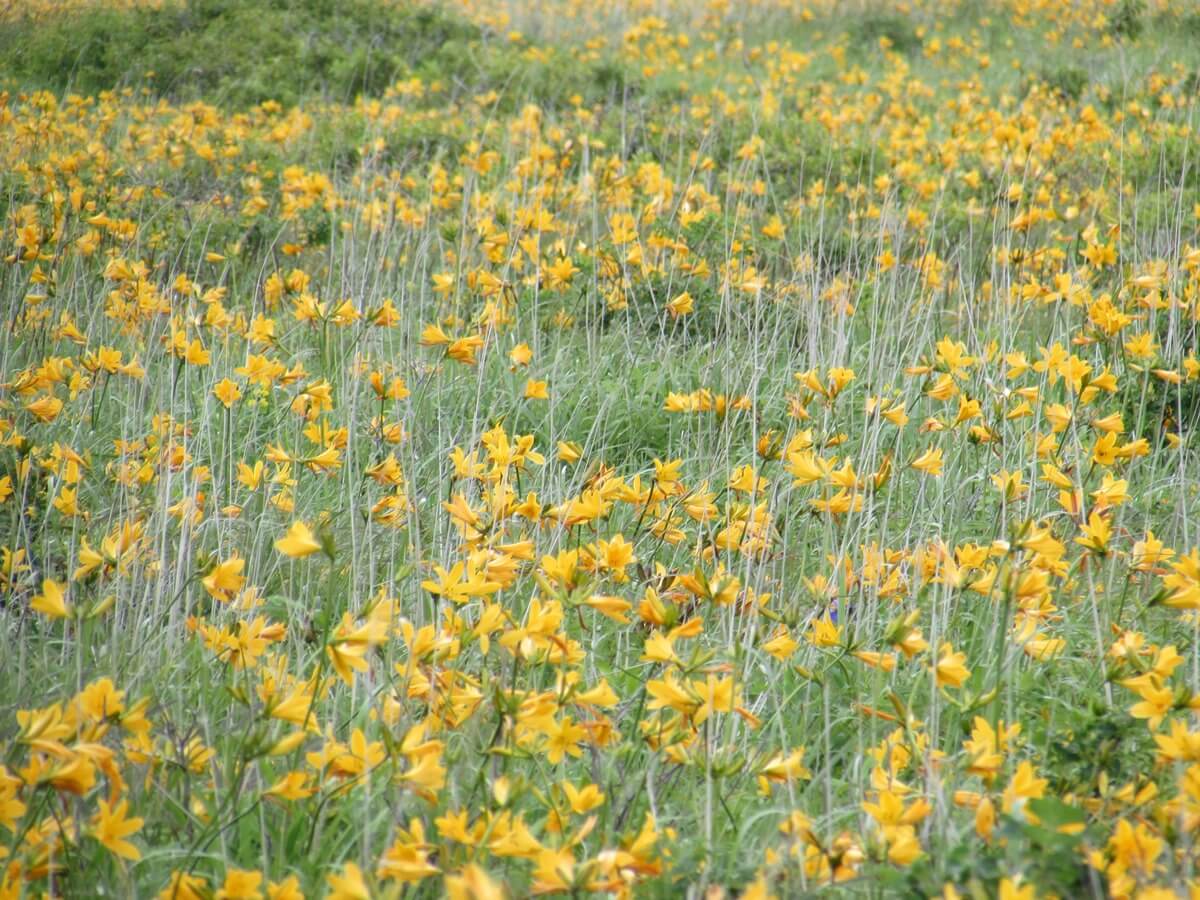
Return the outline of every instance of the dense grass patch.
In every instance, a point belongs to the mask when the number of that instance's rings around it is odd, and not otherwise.
[[[32,20],[13,19],[0,25],[0,74],[19,85],[89,94],[126,87],[147,88],[156,94],[180,100],[200,99],[239,108],[271,99],[289,105],[302,97],[347,102],[359,94],[377,95],[398,78],[419,70],[444,74],[462,63],[479,29],[432,8],[361,0],[286,0],[261,4],[232,0],[169,0],[161,7],[109,8],[100,4],[83,14]]]

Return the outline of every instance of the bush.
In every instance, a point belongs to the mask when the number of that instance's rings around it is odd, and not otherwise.
[[[851,27],[851,35],[856,43],[871,51],[877,50],[879,40],[884,37],[889,41],[892,49],[905,55],[921,48],[921,41],[910,18],[896,14],[875,12],[865,14],[856,20]]]
[[[1116,37],[1136,40],[1141,34],[1144,28],[1144,18],[1146,7],[1144,0],[1121,0],[1109,23],[1108,32]]]
[[[1089,77],[1087,72],[1080,68],[1072,66],[1063,66],[1058,68],[1042,71],[1039,77],[1050,88],[1064,98],[1073,101],[1077,101],[1081,98],[1089,83]]]
[[[0,75],[18,85],[86,93],[143,85],[164,96],[184,100],[199,98],[233,107],[250,106],[269,99],[289,104],[314,92],[331,100],[351,100],[356,94],[377,94],[411,69],[437,61],[447,68],[450,61],[441,59],[454,45],[477,37],[477,29],[433,10],[382,6],[369,0],[293,0],[267,5],[250,5],[234,0],[178,0],[159,9],[119,9],[98,7],[84,16],[65,17],[55,22],[20,20],[0,26]]]

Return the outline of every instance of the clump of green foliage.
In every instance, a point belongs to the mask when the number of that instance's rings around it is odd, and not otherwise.
[[[16,84],[89,94],[129,86],[150,88],[153,93],[179,100],[201,99],[237,108],[272,99],[288,105],[317,95],[333,101],[352,100],[357,94],[377,94],[406,73],[419,68],[448,69],[478,34],[478,28],[434,9],[384,5],[366,0],[291,0],[270,4],[248,4],[234,0],[170,0],[164,7],[123,9],[99,6],[84,16],[68,16],[52,22],[19,19],[0,25],[0,77]]]

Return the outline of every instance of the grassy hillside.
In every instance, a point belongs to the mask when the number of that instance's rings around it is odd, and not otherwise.
[[[775,896],[1182,897],[1195,893],[1200,796],[1200,345],[1199,15],[1181,2],[791,2],[224,0],[39,0],[0,7],[0,621],[0,895],[223,897]]]

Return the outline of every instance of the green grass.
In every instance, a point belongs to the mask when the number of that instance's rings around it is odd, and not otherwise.
[[[15,711],[66,698],[96,677],[112,676],[131,698],[150,696],[164,764],[127,770],[131,795],[147,821],[140,864],[125,869],[84,838],[55,891],[149,894],[184,867],[215,880],[233,865],[298,876],[312,896],[346,860],[371,870],[398,825],[460,809],[499,811],[492,784],[503,772],[538,834],[557,781],[595,782],[609,797],[583,847],[590,853],[625,843],[650,812],[675,833],[669,872],[638,886],[645,897],[753,880],[789,811],[805,810],[825,844],[848,830],[871,850],[847,896],[935,896],[947,881],[986,897],[1009,875],[1069,897],[1095,890],[1081,848],[1106,843],[1112,816],[1091,813],[1083,836],[1058,833],[1109,778],[1118,787],[1154,769],[1154,742],[1104,653],[1113,625],[1186,648],[1195,625],[1146,603],[1158,582],[1128,573],[1128,546],[1149,528],[1183,553],[1193,544],[1200,387],[1161,382],[1130,367],[1119,340],[1079,345],[1083,308],[1004,299],[1004,291],[1077,269],[1084,225],[1123,225],[1121,264],[1087,276],[1133,308],[1126,285],[1147,260],[1166,259],[1179,285],[1197,191],[1194,138],[1142,85],[1149,72],[1197,65],[1191,18],[1157,18],[1123,3],[1107,47],[1044,45],[983,3],[962,3],[948,16],[882,11],[801,20],[733,10],[729,29],[752,48],[776,39],[814,56],[768,116],[759,88],[774,60],[731,52],[689,72],[688,55],[654,70],[613,32],[599,49],[531,45],[431,9],[354,0],[182,0],[157,11],[97,11],[81,18],[0,24],[0,78],[17,90],[88,94],[53,141],[41,141],[39,107],[12,97],[21,125],[37,135],[0,175],[6,215],[0,412],[23,436],[0,430],[0,473],[20,489],[0,510],[0,545],[27,548],[34,568],[0,591],[0,620],[17,662],[0,667],[0,736],[14,737]],[[270,723],[255,698],[258,675],[220,665],[184,627],[191,615],[231,629],[258,613],[289,626],[277,649],[290,676],[325,671],[331,629],[385,590],[416,626],[438,624],[452,608],[419,585],[465,553],[440,504],[459,491],[480,506],[490,486],[452,479],[448,456],[493,426],[534,438],[547,463],[514,476],[514,489],[555,505],[575,497],[602,463],[648,488],[655,460],[680,459],[685,482],[732,503],[729,475],[746,463],[770,477],[771,551],[760,556],[713,548],[720,523],[693,524],[675,546],[648,532],[635,503],[586,528],[509,523],[505,537],[529,536],[538,552],[501,599],[515,629],[544,589],[533,576],[540,557],[620,532],[634,540],[641,566],[627,583],[598,579],[586,589],[640,600],[657,564],[683,575],[722,562],[750,588],[773,596],[763,613],[689,600],[671,615],[704,617],[705,635],[680,649],[693,673],[712,662],[735,676],[762,723],[755,731],[734,715],[711,719],[689,765],[675,765],[638,735],[648,682],[665,671],[640,659],[649,628],[567,609],[561,634],[587,650],[580,677],[613,685],[620,746],[552,765],[513,742],[505,691],[553,691],[562,668],[513,658],[461,634],[461,655],[423,664],[430,677],[455,669],[480,682],[481,710],[461,728],[438,731],[451,781],[433,803],[384,778],[289,807],[261,801],[259,789],[303,758],[268,759],[251,753]],[[1046,630],[1068,641],[1062,657],[1038,663],[1009,639],[1010,598],[932,582],[920,569],[936,547],[1009,541],[997,564],[1013,565],[1028,519],[1043,519],[1069,550]],[[1112,468],[1130,483],[1130,500],[1113,512],[1116,552],[1089,556],[1038,466],[1053,459],[1088,493],[1104,473],[1090,464],[1090,416],[1114,412],[1154,453]],[[1062,380],[1040,372],[1006,380],[1000,358],[1055,343],[1121,373],[1122,392],[1082,409],[1053,457],[1035,455],[1043,418],[1005,420],[1015,386],[1038,388],[1037,405],[1076,402]],[[370,652],[371,672],[332,689],[320,717],[342,740],[355,725],[390,743],[431,716],[434,700],[405,694],[406,646],[391,637]],[[919,836],[927,855],[906,869],[890,865],[861,804],[873,794],[870,751],[907,721],[901,742],[929,742],[903,780],[936,805]],[[146,521],[145,565],[72,584],[74,604],[116,596],[110,618],[64,625],[28,610],[43,577],[68,581],[82,547],[134,516]],[[621,262],[623,309],[608,308],[598,255],[618,257],[604,218],[611,209],[651,204],[650,175],[672,181],[669,201],[641,237],[678,239],[711,273],[698,277]],[[234,472],[276,446],[302,457],[316,448],[289,403],[314,380],[328,380],[336,404],[319,421],[347,433],[341,469],[318,473],[296,462],[292,509],[272,506],[281,485],[244,490]],[[1072,126],[1090,104],[1109,122],[1131,96],[1158,138],[1118,157],[1111,141],[1037,161],[987,143],[998,122],[1016,121],[1044,136]],[[757,457],[757,438],[813,430],[818,453],[866,481],[891,458],[892,480],[863,490],[864,510],[835,518],[812,509],[831,485],[793,486],[780,461]],[[112,346],[147,365],[145,380],[98,372],[57,421],[37,422],[14,387],[59,356],[81,371],[97,346]],[[999,795],[1018,760],[1033,761],[1054,794],[1036,807],[1045,827],[1004,815],[989,845],[948,793],[962,784]],[[945,639],[967,655],[972,675],[961,689],[937,690],[923,656],[888,673],[854,661],[851,650],[889,651],[889,625],[912,610],[934,649]],[[873,546],[903,552],[904,586],[891,598],[862,582],[839,592],[841,644],[818,648],[803,635],[829,602],[804,579],[859,568]],[[980,444],[928,390],[936,375],[902,374],[931,359],[943,335],[990,359],[957,377],[998,437]],[[319,301],[368,313],[391,298],[401,313],[396,327],[297,321],[290,301],[268,308],[265,279],[303,268]],[[963,746],[976,715],[1022,722],[1023,734],[994,786],[967,774]],[[1079,217],[1010,232],[1009,185],[1035,190],[1110,191]],[[212,391],[254,352],[306,367],[306,376],[221,407]],[[580,266],[570,289],[553,292],[532,275],[517,222],[540,203],[559,217],[538,248],[545,262],[566,255]],[[128,326],[106,263],[142,259],[168,310]],[[253,613],[211,599],[199,579],[236,550],[265,600]],[[480,269],[503,277],[512,326],[483,331],[484,295],[460,279],[446,299],[433,293],[432,275]],[[369,518],[383,491],[365,471],[395,452],[412,505],[397,530]],[[752,765],[765,753],[803,746],[813,777],[759,795]],[[453,334],[484,333],[479,364],[465,367],[418,343],[423,327],[456,314]],[[1196,324],[1177,309],[1144,317],[1170,367],[1197,351]],[[835,401],[807,398],[806,418],[792,417],[797,372],[850,366],[857,376]],[[667,393],[700,390],[752,400],[752,412],[677,414],[662,409]],[[327,177],[337,201],[284,215],[284,170]],[[137,232],[83,258],[69,249],[101,212],[137,220]],[[292,562],[272,546],[293,519],[307,520],[335,549]],[[55,446],[84,454],[79,519],[53,510],[64,481]],[[26,215],[64,237],[44,259],[19,261],[15,221]],[[926,57],[929,37],[979,39],[995,57],[988,70],[967,69],[951,49]],[[725,284],[725,264],[750,258],[772,287],[760,297]],[[163,349],[174,330],[203,338],[211,363],[185,366]],[[867,399],[884,393],[904,402],[912,422],[902,430],[865,415]],[[805,896],[816,887],[786,858],[770,875],[780,896]],[[403,376],[412,395],[382,402],[364,382],[369,368]],[[674,215],[690,189],[712,197],[719,211],[684,229]],[[529,866],[495,857],[486,866],[519,895],[532,889]],[[1006,502],[988,479],[1001,468],[1025,472],[1030,498]],[[181,749],[195,735],[218,753],[201,776],[188,776]],[[785,664],[759,646],[782,621],[801,645]],[[962,135],[951,105],[961,90],[971,145],[952,163],[938,155]],[[946,450],[944,475],[926,478],[907,465],[927,446]],[[1043,245],[1063,254],[1046,264],[997,261],[1010,250]],[[274,338],[252,347],[240,333],[260,313],[277,320]],[[945,284],[931,288],[917,268],[930,250],[945,263]],[[686,286],[697,311],[676,321],[663,305]],[[122,465],[146,459],[155,478],[114,484]],[[193,137],[184,126],[197,99],[217,109]],[[497,263],[480,245],[492,225],[510,239]],[[86,331],[86,349],[55,333],[62,313]],[[204,325],[215,291],[237,325]],[[172,505],[203,493],[205,517],[194,522]],[[507,353],[519,341],[535,348],[530,368],[514,367]],[[825,295],[839,282],[858,312],[847,317]],[[554,458],[559,439],[581,444],[577,467]],[[550,401],[524,398],[527,378],[549,381]],[[1172,407],[1181,450],[1167,446],[1162,413]],[[379,437],[375,416],[404,427],[396,444]],[[174,467],[158,452],[173,440],[189,457]],[[392,217],[373,227],[359,215],[373,202]],[[388,90],[410,76],[422,80],[421,97]],[[231,144],[239,154],[209,160],[196,149]],[[452,611],[470,625],[484,606],[477,599]],[[835,130],[824,115],[869,106]],[[489,173],[470,165],[484,147],[498,156]],[[436,859],[450,872],[467,858],[461,847]],[[927,229],[905,223],[907,207],[931,214]],[[761,232],[773,214],[787,225],[782,239]],[[205,299],[172,293],[183,274]],[[99,145],[118,162],[81,163]],[[287,133],[297,103],[312,121]],[[86,823],[88,800],[62,804]],[[541,128],[528,128],[527,105],[540,106]],[[885,248],[901,259],[889,273],[878,260]],[[394,690],[396,724],[379,720]],[[62,201],[78,183],[87,208]],[[409,893],[439,896],[438,878]],[[1175,677],[1196,687],[1194,665]],[[763,149],[738,157],[753,135]],[[925,143],[898,150],[918,129]]]
[[[523,58],[522,48],[435,7],[398,0],[289,0],[260,4],[231,0],[166,0],[161,7],[110,8],[100,4],[83,15],[0,21],[0,83],[19,89],[87,94],[130,89],[180,102],[201,100],[225,109],[244,109],[270,100],[281,104],[352,103],[357,96],[380,97],[399,80],[416,77],[432,88],[431,105],[449,96],[464,98],[497,89],[502,109],[533,102],[553,108],[570,106],[572,98],[621,100],[640,93],[637,76],[609,54],[580,66],[564,58],[547,61]],[[429,147],[414,133],[403,137],[427,159]]]
[[[163,8],[112,9],[101,5],[80,16],[65,16],[53,21],[17,19],[0,25],[0,76],[19,85],[87,95],[122,88],[147,89],[157,95],[185,101],[200,99],[235,109],[273,100],[289,106],[301,99],[350,102],[358,95],[378,96],[396,80],[415,71],[447,72],[469,52],[479,30],[433,9],[357,0],[288,0],[256,5],[235,0],[167,0]]]

